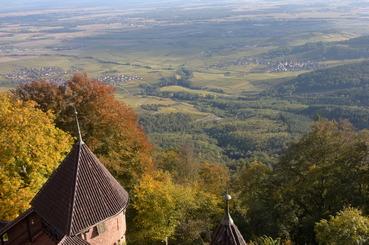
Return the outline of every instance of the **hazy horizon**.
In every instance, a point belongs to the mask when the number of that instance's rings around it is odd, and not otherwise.
[[[80,0],[76,1],[70,0],[57,1],[43,0],[33,0],[29,1],[25,0],[19,0],[11,2],[4,0],[0,0],[0,4],[6,2],[6,6],[2,6],[1,12],[5,12],[11,10],[32,10],[39,9],[60,8],[85,7],[104,7],[147,6],[151,5],[156,7],[172,5],[206,4],[209,5],[216,3],[233,4],[248,4],[252,3],[256,5],[264,3],[268,3],[288,5],[289,4],[297,5],[302,4],[313,5],[317,4],[332,5],[360,5],[369,3],[368,0],[355,1],[351,0],[338,1],[332,0],[325,1],[321,0],[315,0],[311,1],[301,0],[296,1],[286,0],[215,0],[211,1],[207,0],[190,0],[185,2],[178,0],[124,0],[126,1],[118,0],[112,0],[108,1],[98,0]]]

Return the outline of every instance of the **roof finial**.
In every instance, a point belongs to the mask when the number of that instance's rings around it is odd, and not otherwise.
[[[78,133],[79,143],[82,144],[84,143],[82,139],[80,127],[78,117],[78,113],[75,106],[72,107],[74,107],[75,117],[76,122],[77,126]]]
[[[231,197],[228,193],[228,189],[224,197],[226,204],[226,209],[225,211],[227,215],[230,215],[229,206],[229,202],[232,198]]]
[[[225,204],[226,204],[225,207],[225,214],[223,219],[222,224],[227,225],[232,225],[233,223],[233,219],[231,218],[229,205],[229,201],[231,200],[231,196],[228,193],[228,189],[227,187],[227,191],[224,196]]]

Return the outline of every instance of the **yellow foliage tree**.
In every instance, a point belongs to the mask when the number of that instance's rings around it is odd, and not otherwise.
[[[0,94],[0,196],[0,220],[12,220],[29,207],[29,203],[33,197],[44,183],[48,177],[69,150],[72,143],[72,137],[54,126],[54,118],[52,114],[43,112],[35,107],[35,104],[22,102],[13,100],[6,94]]]
[[[332,216],[327,220],[323,219],[315,224],[316,237],[319,244],[328,244],[332,245],[347,244],[368,244],[369,240],[369,218],[362,214],[361,210],[349,207],[337,213],[336,216]]]
[[[135,220],[136,224],[139,228],[137,235],[147,241],[164,241],[173,236],[177,227],[185,215],[187,210],[191,207],[194,202],[195,195],[191,188],[175,184],[172,180],[169,174],[158,170],[151,175],[145,175],[134,189],[134,199],[133,207],[137,213]]]

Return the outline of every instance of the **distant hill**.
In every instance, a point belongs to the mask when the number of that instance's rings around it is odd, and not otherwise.
[[[344,41],[340,42],[340,43],[348,45],[353,48],[362,48],[369,49],[369,36],[363,36],[355,38],[354,38]]]
[[[330,60],[339,60],[350,59],[369,58],[369,36],[362,36],[364,37],[353,38],[345,41],[333,42],[321,42],[307,43],[303,45],[281,48],[276,49],[264,54],[264,58],[273,59],[283,58],[309,60],[319,61]]]
[[[277,87],[278,94],[289,95],[295,95],[302,94],[335,92],[341,94],[345,91],[354,91],[357,89],[367,89],[369,85],[369,61],[365,61],[365,62],[343,65],[331,68],[323,69],[300,75],[294,79],[282,84]]]
[[[285,99],[296,102],[302,103],[309,106],[300,112],[300,114],[311,117],[320,116],[332,119],[349,119],[357,128],[369,128],[369,65],[369,61],[359,63],[350,64],[324,69],[303,74],[291,80],[279,85],[271,91],[270,95],[274,97]]]

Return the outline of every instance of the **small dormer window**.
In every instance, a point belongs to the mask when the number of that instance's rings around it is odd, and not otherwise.
[[[100,235],[105,232],[106,228],[105,224],[106,223],[102,222],[98,224],[97,224],[96,228],[97,226],[97,233]]]
[[[92,238],[96,237],[100,235],[105,232],[106,229],[105,224],[106,223],[103,222],[99,223],[95,226],[93,227],[91,237]]]
[[[87,235],[89,231],[90,230],[85,230],[87,231],[84,231],[78,235],[82,238],[82,239],[87,240]]]

